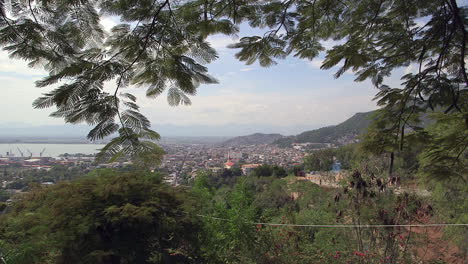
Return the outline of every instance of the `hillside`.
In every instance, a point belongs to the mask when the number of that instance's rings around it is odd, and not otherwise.
[[[284,147],[289,146],[293,143],[331,143],[337,145],[341,145],[353,142],[357,137],[365,131],[371,122],[370,117],[375,111],[363,113],[357,113],[352,117],[345,121],[337,125],[304,132],[295,136],[285,137],[277,140],[273,143]]]
[[[249,145],[266,144],[270,144],[274,142],[283,138],[284,138],[284,136],[280,134],[270,134],[257,133],[249,135],[236,137],[228,140],[222,143],[224,145]]]

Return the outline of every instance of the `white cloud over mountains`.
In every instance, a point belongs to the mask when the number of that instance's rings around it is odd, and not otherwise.
[[[230,124],[248,125],[253,127],[280,126],[308,126],[313,127],[336,124],[350,117],[355,113],[375,109],[375,102],[371,101],[375,91],[368,89],[368,84],[354,84],[351,80],[344,85],[340,82],[333,80],[332,71],[317,71],[324,60],[319,58],[311,62],[298,60],[290,61],[282,61],[278,66],[267,70],[255,65],[246,66],[233,58],[234,51],[225,47],[235,42],[235,38],[223,36],[214,36],[209,38],[210,43],[220,52],[220,59],[208,67],[220,81],[220,84],[199,87],[199,95],[193,96],[191,106],[170,107],[166,101],[165,94],[155,99],[145,98],[143,88],[129,90],[138,95],[142,111],[155,124],[165,124],[191,126],[199,125],[220,126]],[[5,52],[0,52],[0,80],[2,84],[2,97],[0,101],[0,123],[19,122],[37,125],[63,124],[63,120],[47,116],[53,109],[38,110],[32,108],[31,102],[43,93],[51,90],[55,87],[50,87],[39,89],[35,87],[34,82],[47,73],[41,70],[28,68],[26,61],[10,60]],[[111,19],[101,21],[105,28],[110,29],[116,22]],[[291,73],[304,74],[297,80],[290,84]],[[106,89],[113,89],[114,83],[108,83]]]
[[[212,95],[192,97],[192,106],[168,107],[164,95],[156,99],[140,99],[142,110],[154,123],[196,125],[203,124],[209,125],[238,124],[287,126],[306,125],[316,126],[337,124],[352,116],[354,113],[368,111],[376,108],[371,95],[361,95],[341,97],[336,97],[322,92],[318,93],[312,92],[296,95],[289,95],[285,93],[255,93],[253,87],[251,93],[246,89],[226,89]]]

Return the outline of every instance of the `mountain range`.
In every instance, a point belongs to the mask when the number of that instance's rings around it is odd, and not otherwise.
[[[228,140],[222,143],[222,145],[230,146],[241,145],[246,145],[265,144],[270,144],[276,141],[283,138],[286,137],[280,134],[271,134],[255,133],[255,134],[244,136],[235,137]]]
[[[157,132],[163,137],[235,137],[241,135],[247,135],[257,133],[276,133],[286,135],[294,135],[303,131],[319,127],[321,126],[317,124],[313,125],[308,124],[300,125],[284,125],[252,124],[239,124],[201,125],[185,125],[163,124],[154,123],[152,127]],[[69,124],[49,125],[43,125],[39,126],[19,123],[2,123],[0,120],[0,138],[22,139],[25,138],[71,138],[80,138],[86,141],[86,136],[92,127],[85,125],[73,125]]]
[[[162,135],[162,139],[176,137],[176,141],[180,141],[180,137],[216,137],[216,139],[208,139],[213,143],[220,142],[224,145],[276,144],[284,147],[289,146],[293,143],[331,143],[335,145],[340,145],[352,142],[356,137],[364,132],[371,122],[370,117],[375,111],[363,113],[358,113],[347,120],[337,125],[311,130],[306,130],[309,126],[306,124],[300,126],[290,127],[281,127],[277,126],[263,127],[248,125],[240,125],[206,126],[155,125],[154,129]],[[79,143],[87,143],[86,136],[91,127],[83,125],[72,125],[68,124],[58,125],[33,126],[26,124],[21,124],[0,124],[0,142],[29,142],[54,140],[54,142],[60,143],[69,141]],[[279,133],[298,131],[306,131],[293,136],[285,136]],[[240,134],[248,134],[247,136],[236,137],[226,140],[226,139]],[[267,133],[271,131],[279,132],[277,133]],[[265,132],[251,134],[253,132]],[[207,135],[207,131],[211,131]]]
[[[243,145],[266,144],[275,144],[281,147],[288,147],[292,145],[292,143],[330,143],[334,145],[342,145],[355,142],[358,136],[365,132],[371,122],[371,116],[376,111],[369,111],[371,112],[357,113],[352,117],[337,125],[324,127],[318,129],[306,131],[294,136],[284,136],[280,134],[267,134],[257,133],[245,136],[236,137],[228,140],[222,143],[224,145]]]
[[[275,141],[274,144],[281,146],[289,146],[293,143],[330,143],[336,145],[342,145],[354,142],[358,136],[365,132],[372,120],[370,118],[375,111],[369,111],[371,112],[357,113],[346,121],[334,126],[330,126],[304,132],[295,136],[284,137]]]

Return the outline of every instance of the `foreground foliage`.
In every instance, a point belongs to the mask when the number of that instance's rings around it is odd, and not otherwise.
[[[72,123],[84,122],[95,126],[87,136],[91,141],[115,134],[119,135],[101,151],[102,157],[137,156],[141,153],[160,153],[158,147],[150,141],[160,138],[158,134],[151,130],[149,120],[141,114],[134,95],[124,91],[127,86],[145,87],[147,97],[157,97],[167,90],[170,105],[191,104],[188,95],[195,95],[198,85],[218,82],[208,72],[206,65],[217,58],[217,54],[207,41],[207,37],[214,34],[232,35],[238,33],[241,23],[263,30],[264,34],[244,37],[230,47],[238,50],[236,57],[247,64],[258,63],[266,68],[289,56],[311,60],[326,51],[322,69],[338,68],[335,78],[348,71],[354,71],[357,81],[369,80],[379,89],[376,98],[387,114],[386,123],[379,131],[390,135],[394,145],[403,145],[405,129],[419,130],[420,126],[413,120],[423,113],[440,109],[448,115],[461,114],[466,121],[468,94],[468,79],[466,70],[467,8],[454,0],[410,0],[361,1],[347,0],[269,0],[265,1],[245,0],[238,1],[208,0],[173,1],[165,0],[88,0],[82,1],[40,0],[0,0],[0,44],[12,57],[27,60],[31,67],[40,67],[48,71],[48,76],[37,82],[37,86],[42,87],[59,84],[58,88],[46,93],[34,102],[36,108],[57,107],[51,115]],[[385,79],[404,67],[408,67],[408,72],[401,77],[402,83],[398,88],[385,85]],[[102,27],[100,19],[111,16],[119,23],[107,32]],[[333,47],[326,49],[324,44],[327,40]],[[112,90],[104,88],[113,81]],[[441,137],[438,142],[447,145]],[[461,144],[466,146],[467,138]]]
[[[179,190],[171,189],[161,183],[160,177],[153,174],[133,172],[119,173],[112,171],[99,171],[74,182],[64,182],[52,187],[38,188],[20,197],[6,215],[0,219],[0,246],[7,263],[161,263],[169,261],[171,263],[190,263],[196,256],[197,246],[195,236],[199,227],[189,218],[182,206],[185,194]]]
[[[435,185],[433,198],[422,198],[410,193],[395,194],[392,187],[380,188],[387,175],[371,167],[356,170],[338,189],[328,189],[306,181],[296,181],[294,176],[279,178],[273,170],[268,174],[246,176],[225,172],[216,176],[205,172],[199,174],[190,189],[175,188],[162,183],[159,174],[134,171],[99,170],[71,182],[63,182],[54,186],[33,188],[29,193],[17,197],[12,205],[1,205],[6,214],[0,216],[0,254],[8,264],[15,263],[263,263],[412,263],[419,261],[437,263],[435,258],[427,258],[418,251],[433,242],[430,237],[431,232],[439,231],[428,228],[419,232],[403,227],[367,228],[360,227],[342,228],[329,228],[310,226],[291,226],[287,224],[310,225],[355,225],[378,224],[386,225],[437,222],[459,223],[466,221],[466,203],[449,203],[467,191],[464,185]],[[459,261],[466,257],[466,234],[463,227],[448,228],[444,240],[436,241],[452,249],[459,246],[455,260]],[[433,248],[447,260],[443,252]],[[270,225],[261,223],[275,223],[280,225]]]

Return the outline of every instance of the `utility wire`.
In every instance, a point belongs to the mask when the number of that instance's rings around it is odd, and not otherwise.
[[[402,224],[386,225],[382,224],[366,225],[344,224],[289,224],[275,223],[253,222],[246,222],[244,223],[254,225],[275,226],[279,226],[302,227],[312,227],[335,228],[375,228],[398,227],[432,227],[455,226],[468,226],[468,224],[464,224],[456,223],[452,224],[448,223],[422,224]],[[209,216],[201,215],[196,215],[204,218],[209,218],[217,220],[224,221],[232,222],[232,220],[223,218]]]

